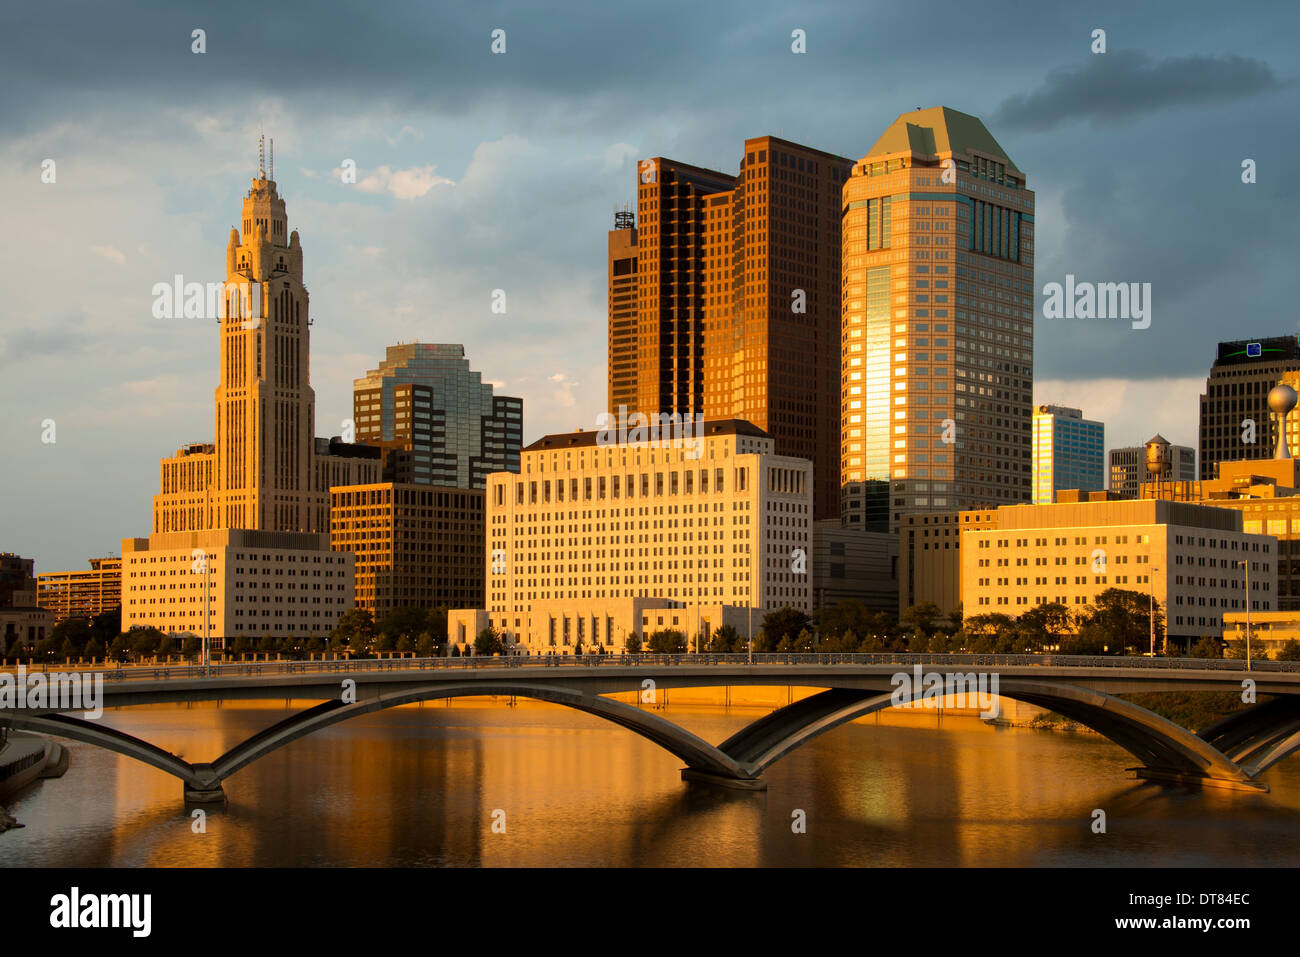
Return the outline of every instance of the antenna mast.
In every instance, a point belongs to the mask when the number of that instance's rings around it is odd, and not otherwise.
[[[265,138],[259,125],[258,158],[258,167],[259,179],[266,179],[265,152]]]

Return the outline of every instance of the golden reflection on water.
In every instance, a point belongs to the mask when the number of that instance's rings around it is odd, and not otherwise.
[[[1134,781],[1123,770],[1136,763],[1126,752],[1096,736],[990,727],[973,718],[888,712],[830,731],[767,770],[768,791],[755,793],[684,784],[679,778],[680,760],[633,733],[597,718],[543,703],[484,698],[406,706],[344,722],[275,751],[226,780],[229,807],[206,807],[206,833],[196,834],[177,779],[125,757],[72,741],[69,773],[33,786],[8,804],[25,828],[0,835],[0,865],[7,866],[636,866],[919,866],[1290,865],[1300,857],[1300,759],[1294,758],[1266,774],[1272,794],[1162,788]],[[194,761],[207,761],[311,701],[146,706],[108,711],[103,721]],[[714,706],[676,691],[660,713],[715,744],[787,699],[783,689],[751,705]],[[1090,826],[1096,807],[1107,812],[1107,834],[1094,834]],[[795,811],[806,815],[806,834],[791,830]]]

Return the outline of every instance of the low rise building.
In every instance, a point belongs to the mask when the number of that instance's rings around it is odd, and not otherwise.
[[[129,538],[122,541],[122,629],[153,627],[167,634],[208,634],[217,648],[235,637],[328,638],[342,614],[353,607],[354,556],[348,552],[331,552],[327,535],[235,529],[153,534],[147,538]]]
[[[121,576],[122,562],[119,557],[89,559],[90,569],[42,573],[37,576],[38,604],[52,612],[57,622],[72,618],[89,618],[108,611],[121,611]]]
[[[983,514],[984,528],[962,532],[961,593],[965,616],[997,612],[1017,617],[1036,605],[1058,602],[1073,610],[1092,604],[1109,587],[1150,593],[1164,610],[1169,640],[1184,645],[1203,636],[1221,636],[1226,612],[1246,609],[1247,577],[1251,612],[1276,610],[1277,542],[1267,535],[1244,533],[1239,511],[1171,501],[1122,501],[1082,500],[1048,505],[1007,506]],[[1249,562],[1249,576],[1241,564]]]

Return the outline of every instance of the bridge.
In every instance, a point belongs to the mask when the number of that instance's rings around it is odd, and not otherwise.
[[[0,726],[45,733],[105,748],[179,777],[187,802],[224,802],[223,781],[259,758],[306,735],[357,716],[416,702],[468,696],[513,696],[551,702],[603,718],[647,738],[685,761],[682,778],[748,789],[764,789],[763,771],[791,751],[844,723],[923,696],[921,682],[900,691],[899,674],[941,675],[947,686],[974,689],[977,676],[997,676],[996,695],[1052,710],[1100,733],[1137,758],[1136,776],[1156,781],[1267,791],[1259,776],[1300,747],[1300,662],[1245,662],[1224,660],[1043,655],[852,654],[672,655],[644,654],[611,656],[486,657],[223,664],[210,667],[136,667],[104,671],[103,707],[243,699],[300,699],[321,702],[256,733],[211,762],[192,763],[139,738],[59,708],[0,710]],[[607,697],[617,693],[723,686],[820,687],[819,692],[768,713],[715,746],[654,712]],[[1247,681],[1265,700],[1238,711],[1196,734],[1118,695],[1142,692],[1243,690]]]

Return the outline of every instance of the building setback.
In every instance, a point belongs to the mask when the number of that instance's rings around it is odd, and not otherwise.
[[[1276,427],[1267,402],[1268,392],[1289,373],[1300,372],[1300,336],[1291,336],[1220,342],[1200,402],[1199,443],[1201,480],[1215,479],[1217,464],[1222,461],[1271,459],[1277,439]]]
[[[1034,251],[1034,194],[1026,188],[1026,178],[978,118],[944,107],[902,113],[858,163],[843,188],[843,271],[841,449],[842,514],[848,524],[869,524],[868,514],[882,503],[881,485],[889,482],[889,528],[896,530],[905,514],[1027,502],[1031,498]]]

